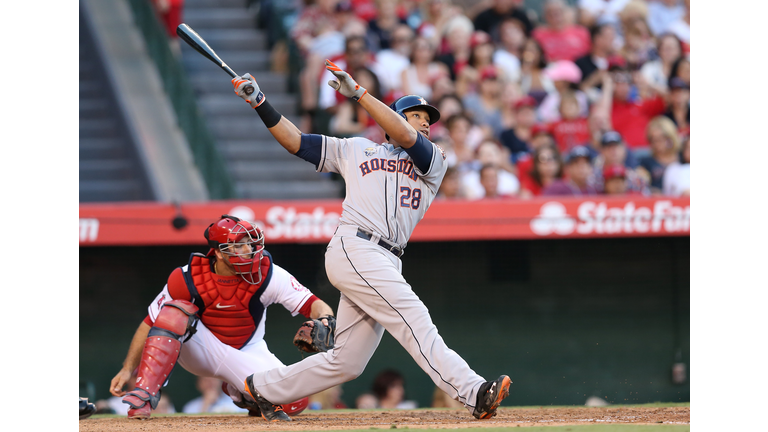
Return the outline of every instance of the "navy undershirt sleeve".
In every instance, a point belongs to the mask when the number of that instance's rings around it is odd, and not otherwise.
[[[430,141],[425,138],[421,133],[417,133],[417,138],[415,143],[412,147],[404,149],[413,160],[414,164],[423,173],[427,173],[431,164],[433,153],[433,147]]]
[[[320,162],[322,153],[322,143],[323,139],[322,135],[314,134],[302,134],[301,137],[300,148],[295,155],[315,165],[316,169]]]

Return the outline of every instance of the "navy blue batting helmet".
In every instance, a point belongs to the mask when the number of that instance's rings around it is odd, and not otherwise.
[[[404,111],[414,108],[424,109],[428,114],[430,119],[429,122],[431,126],[439,120],[440,116],[438,109],[428,104],[424,98],[416,95],[407,95],[399,98],[390,105],[391,109],[399,114],[404,118],[406,118]]]

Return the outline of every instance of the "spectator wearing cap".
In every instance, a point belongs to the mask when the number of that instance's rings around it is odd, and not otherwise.
[[[664,172],[669,165],[679,160],[679,154],[681,147],[677,129],[673,122],[668,117],[662,116],[658,116],[651,120],[647,126],[647,138],[650,143],[650,154],[639,159],[639,164],[638,171],[645,175],[650,185],[652,194],[657,195],[662,193],[663,180]]]
[[[500,27],[502,22],[508,18],[513,18],[519,21],[523,26],[525,34],[528,35],[534,27],[531,21],[525,11],[522,0],[493,0],[491,6],[477,14],[474,20],[474,25],[476,29],[483,31],[491,35],[495,42],[500,41]]]
[[[519,83],[521,78],[521,58],[526,39],[525,28],[521,21],[515,18],[505,18],[501,23],[499,27],[499,34],[500,40],[496,45],[496,49],[493,55],[493,63],[498,67],[503,70],[506,79],[512,82]]]
[[[518,163],[519,177],[521,184],[521,190],[519,196],[522,200],[542,195],[543,190],[563,178],[563,164],[557,148],[552,142],[548,144],[543,144],[534,150],[532,154]]]
[[[593,160],[593,166],[595,170],[594,182],[595,186],[598,190],[602,190],[604,178],[602,175],[605,167],[621,165],[624,169],[624,177],[627,183],[626,187],[631,192],[645,195],[649,194],[648,184],[643,177],[636,172],[634,168],[638,166],[633,154],[627,148],[618,132],[609,130],[602,134],[598,154]]]
[[[561,60],[549,64],[543,73],[554,83],[555,91],[548,93],[539,106],[537,112],[539,120],[546,123],[551,123],[562,119],[559,109],[562,94],[572,92],[577,99],[579,108],[578,115],[586,118],[589,111],[589,103],[587,95],[577,88],[581,80],[581,71],[572,61],[566,60]]]
[[[478,89],[476,93],[470,93],[465,95],[462,99],[467,114],[471,116],[474,123],[481,127],[487,135],[495,138],[499,137],[504,128],[501,110],[501,92],[502,88],[497,71],[494,67],[489,65],[484,68],[481,72]]]
[[[584,146],[576,146],[567,154],[564,166],[564,178],[554,182],[542,190],[542,195],[546,196],[557,195],[595,195],[599,193],[592,183],[593,177],[592,155],[588,148]]]
[[[536,101],[530,96],[525,95],[513,104],[514,118],[514,127],[502,131],[499,138],[501,143],[510,151],[512,162],[516,163],[520,157],[525,154],[529,154],[532,150],[531,142],[533,137],[533,129],[536,122]]]
[[[626,171],[623,165],[618,164],[606,166],[602,169],[603,187],[603,194],[610,195],[625,195],[628,191],[626,179]]]
[[[662,181],[662,195],[675,197],[686,196],[690,196],[690,136],[685,136],[682,141],[682,148],[680,154],[680,161],[671,163],[667,168],[664,173]]]
[[[667,109],[664,115],[674,122],[681,134],[688,133],[690,126],[690,91],[689,84],[679,77],[675,77],[670,80],[669,85],[670,91]]]
[[[663,113],[666,108],[665,100],[657,95],[637,100],[633,96],[633,77],[626,67],[618,66],[611,67],[611,74],[612,86],[609,86],[612,94],[606,94],[606,100],[610,101],[611,122],[613,129],[621,134],[630,149],[646,148],[649,144],[646,137],[646,128],[651,119]]]
[[[589,31],[584,27],[578,24],[568,22],[567,14],[569,6],[562,0],[547,0],[544,5],[543,12],[545,24],[537,27],[531,32],[531,37],[535,39],[541,44],[548,62],[563,60],[573,61],[590,52],[591,43]]]
[[[590,32],[591,38],[591,52],[578,58],[575,63],[581,72],[581,80],[579,84],[579,88],[586,93],[591,101],[598,100],[603,81],[608,72],[610,56],[614,55],[615,29],[613,25],[606,23],[594,27]]]
[[[433,46],[429,40],[423,37],[416,37],[413,41],[411,50],[410,63],[401,73],[402,90],[404,94],[417,94],[431,102],[433,98],[433,83],[441,76],[445,76],[449,75],[448,68],[442,63],[435,61],[436,47]]]

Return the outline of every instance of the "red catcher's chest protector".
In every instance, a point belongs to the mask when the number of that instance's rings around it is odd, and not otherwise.
[[[262,281],[258,284],[250,284],[238,276],[237,283],[221,283],[227,281],[211,271],[211,260],[203,254],[193,253],[186,268],[182,268],[184,279],[191,296],[192,301],[200,310],[198,314],[202,323],[220,340],[224,343],[238,349],[244,346],[254,335],[263,316],[265,307],[259,299],[272,276],[272,261],[270,255],[264,250],[264,257],[261,262]]]

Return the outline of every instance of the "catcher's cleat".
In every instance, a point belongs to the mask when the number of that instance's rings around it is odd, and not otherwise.
[[[508,396],[509,392],[509,388],[511,381],[509,377],[505,375],[501,375],[497,380],[488,382],[481,385],[477,396],[477,400],[473,414],[476,419],[489,419],[493,417],[497,414],[496,410],[504,398]]]
[[[282,406],[273,404],[258,393],[253,386],[252,379],[252,374],[245,379],[245,389],[258,406],[262,417],[266,420],[271,422],[282,421],[293,421],[283,410]]]
[[[79,397],[79,418],[80,420],[88,418],[96,412],[96,408],[95,404],[89,402],[87,398]]]
[[[130,419],[145,420],[151,417],[151,407],[148,403],[142,406],[142,407],[134,409],[130,407],[126,416]]]

